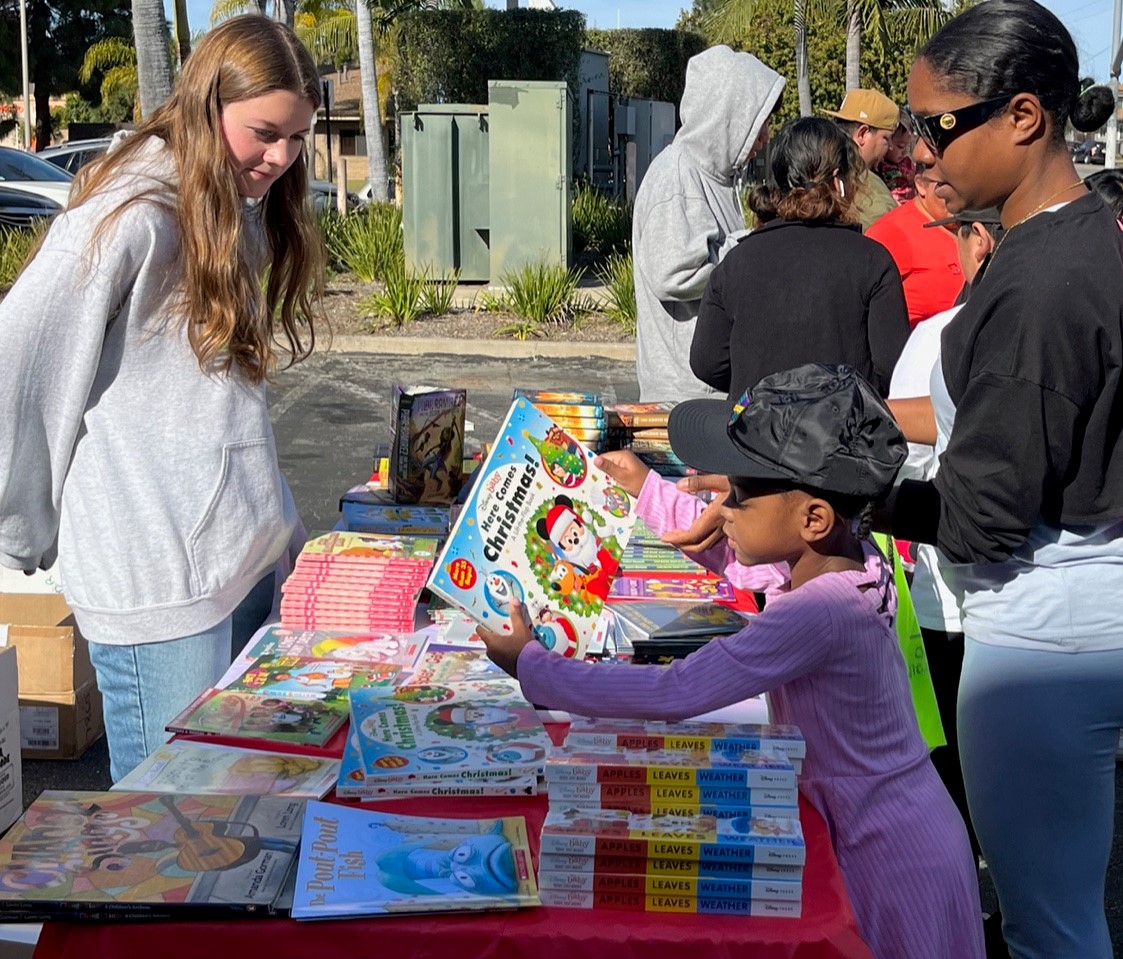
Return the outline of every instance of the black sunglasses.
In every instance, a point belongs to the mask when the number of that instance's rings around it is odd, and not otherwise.
[[[957,137],[985,123],[1007,106],[1012,98],[1008,95],[985,100],[954,110],[922,116],[914,114],[907,106],[903,109],[911,124],[914,131],[936,155],[940,155]]]

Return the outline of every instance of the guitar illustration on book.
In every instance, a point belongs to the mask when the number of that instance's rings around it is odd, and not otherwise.
[[[220,871],[235,868],[253,860],[261,852],[267,849],[290,852],[295,851],[295,844],[277,839],[263,839],[256,827],[248,823],[219,822],[207,820],[192,822],[176,807],[174,796],[163,795],[158,798],[180,825],[173,839],[178,850],[177,865],[184,870],[194,872]],[[226,834],[231,827],[242,827],[252,831],[251,835],[240,837]]]

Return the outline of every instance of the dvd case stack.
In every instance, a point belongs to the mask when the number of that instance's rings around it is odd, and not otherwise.
[[[675,601],[637,600],[612,604],[611,637],[619,654],[629,655],[636,664],[664,664],[679,658],[684,658],[714,638],[739,633],[750,621],[739,612],[715,602],[686,603]]]
[[[537,390],[519,388],[514,390],[513,399],[524,398],[550,418],[570,436],[594,452],[601,453],[607,448],[608,429],[603,401],[600,395],[592,392],[568,392]]]
[[[543,905],[578,908],[787,917],[800,916],[805,848],[797,807],[796,770],[784,754],[738,746],[701,750],[603,748],[599,751],[568,743],[548,757],[545,773],[550,806],[542,830],[538,882]],[[578,723],[578,740],[596,735],[598,744],[610,742],[616,723]]]
[[[431,571],[438,548],[437,539],[415,536],[395,536],[350,532],[333,532],[308,541],[296,561],[293,572],[282,586],[281,619],[283,628],[298,630],[350,630],[366,633],[388,632],[407,633],[413,631],[417,598]]]
[[[671,449],[667,428],[670,412],[675,405],[673,401],[642,403],[620,403],[606,407],[606,417],[608,428],[608,449],[629,449],[645,464],[662,475],[677,478],[688,474],[688,467]]]

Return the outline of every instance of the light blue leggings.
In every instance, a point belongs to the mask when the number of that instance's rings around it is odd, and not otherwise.
[[[112,781],[117,782],[171,736],[163,728],[203,690],[217,681],[268,614],[272,606],[274,578],[271,573],[252,590],[231,616],[205,632],[169,641],[128,645],[89,644],[90,659],[96,670],[98,688],[102,695]]]
[[[1104,908],[1105,876],[1112,844],[1115,790],[1115,755],[1123,719],[1123,650],[1071,654],[985,645],[967,638],[958,702],[959,745],[971,818],[999,896],[1005,938],[1013,959],[1113,959]]]

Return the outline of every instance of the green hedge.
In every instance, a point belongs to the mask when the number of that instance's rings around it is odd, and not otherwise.
[[[678,106],[683,93],[687,61],[710,45],[699,33],[669,29],[644,28],[611,30],[592,29],[585,31],[585,46],[607,52],[609,56],[610,90],[624,95],[666,101]]]
[[[580,57],[585,35],[585,18],[579,11],[506,10],[487,9],[412,12],[401,16],[398,37],[398,112],[409,111],[424,103],[486,104],[488,79],[539,80],[566,80],[575,94]]]

